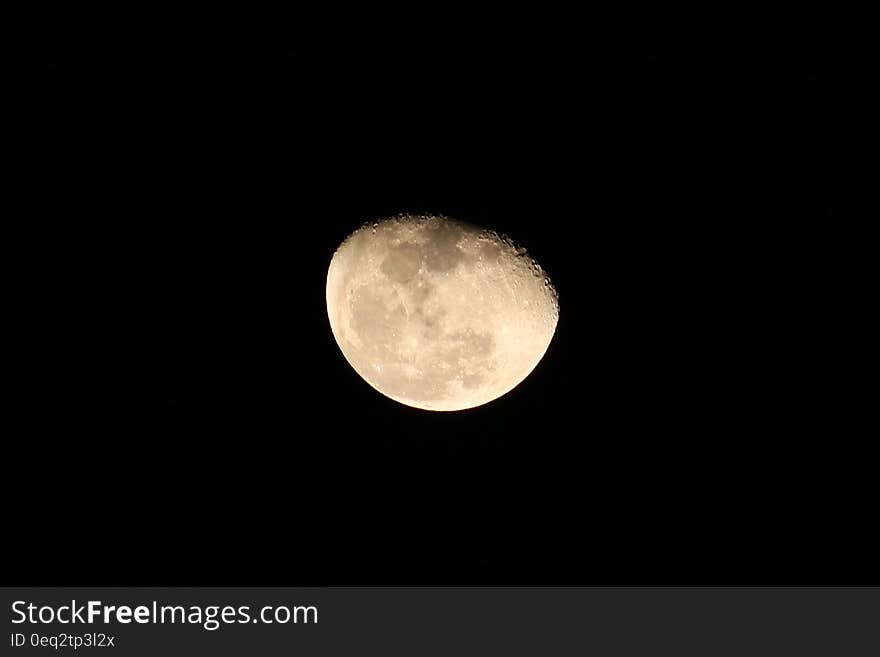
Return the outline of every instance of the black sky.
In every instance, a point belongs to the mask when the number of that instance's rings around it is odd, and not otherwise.
[[[868,102],[828,53],[847,39],[841,16],[627,10],[541,3],[489,11],[454,2],[435,12],[399,6],[253,10],[175,4],[105,10],[87,5],[23,21],[10,92],[24,116],[6,127],[24,201],[10,213],[29,239],[8,287],[22,304],[9,319],[14,350],[25,365],[8,376],[20,397],[11,416],[5,581],[17,584],[857,584],[876,571],[870,546],[875,514],[863,511],[876,497],[874,441],[864,441],[866,392],[844,389],[865,370],[856,255],[867,227],[851,165],[860,134],[852,116]],[[561,314],[556,336],[542,363],[517,390],[487,406],[456,414],[430,414],[399,405],[371,390],[345,362],[331,335],[324,305],[325,274],[334,248],[360,223],[405,211],[440,213],[505,232],[528,247],[559,287]]]

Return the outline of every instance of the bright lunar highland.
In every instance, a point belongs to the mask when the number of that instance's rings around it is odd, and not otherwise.
[[[327,278],[326,299],[332,333],[349,364],[377,391],[401,403],[426,410],[453,411],[479,406],[500,397],[522,382],[541,360],[552,339],[558,319],[559,308],[556,291],[542,268],[507,238],[472,225],[439,216],[403,215],[363,226],[346,239],[332,257]]]

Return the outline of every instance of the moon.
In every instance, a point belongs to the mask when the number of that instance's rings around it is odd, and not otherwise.
[[[483,405],[509,392],[531,373],[545,353],[554,335],[559,313],[557,292],[546,273],[523,249],[501,234],[442,216],[406,214],[367,224],[350,235],[335,252],[329,266],[326,289],[327,310],[333,335],[346,360],[365,381],[382,394],[405,405],[432,411],[456,411]]]

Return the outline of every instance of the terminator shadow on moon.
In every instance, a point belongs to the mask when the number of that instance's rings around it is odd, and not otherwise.
[[[504,395],[525,379],[543,357],[554,334],[559,312],[557,292],[540,266],[512,242],[492,231],[441,216],[407,214],[364,225],[349,236],[333,255],[327,276],[326,301],[332,332],[347,361],[364,380],[381,393],[401,403],[430,411],[457,411],[482,405]]]

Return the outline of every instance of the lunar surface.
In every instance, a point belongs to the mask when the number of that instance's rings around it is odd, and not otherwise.
[[[382,394],[406,405],[433,411],[456,411],[482,405],[507,393],[525,379],[543,357],[554,334],[559,312],[556,291],[543,269],[509,239],[479,227],[438,216],[404,215],[365,225],[349,236],[333,255],[328,272],[326,298],[331,330],[346,359],[361,377]]]

